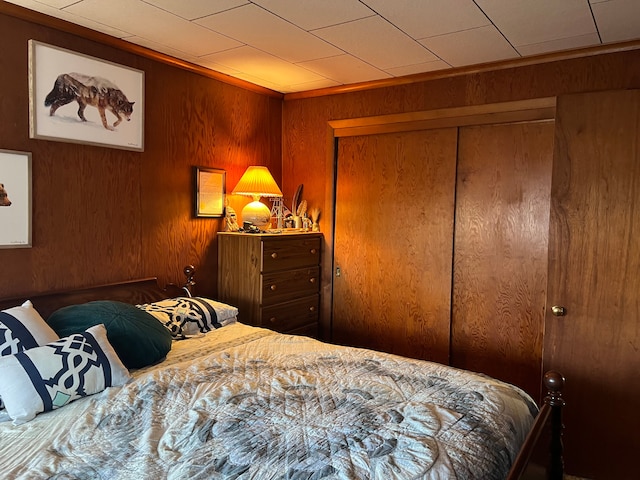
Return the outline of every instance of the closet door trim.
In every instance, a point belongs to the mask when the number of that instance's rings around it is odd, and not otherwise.
[[[333,137],[341,137],[410,131],[476,125],[523,122],[542,121],[555,118],[556,100],[555,96],[537,99],[469,106],[377,116],[330,121],[329,125],[333,131]]]

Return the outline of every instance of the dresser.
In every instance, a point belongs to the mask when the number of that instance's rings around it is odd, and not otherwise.
[[[243,323],[271,329],[279,332],[317,337],[318,333],[320,294],[320,257],[322,234],[317,233],[261,234],[218,232],[218,296],[221,301],[239,307],[238,320]]]

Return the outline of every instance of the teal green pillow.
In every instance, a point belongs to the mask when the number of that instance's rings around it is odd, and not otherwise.
[[[91,302],[64,307],[51,314],[47,322],[60,337],[66,337],[73,334],[80,333],[97,324],[104,324],[107,332],[107,338],[122,362],[129,369],[140,368],[157,362],[163,359],[171,349],[172,343],[172,337],[169,331],[151,315],[130,304],[113,301],[95,301]]]

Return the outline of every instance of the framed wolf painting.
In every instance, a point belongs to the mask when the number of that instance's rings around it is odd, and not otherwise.
[[[31,247],[31,205],[31,153],[0,149],[0,248],[26,248]]]
[[[144,72],[131,68],[29,39],[29,94],[30,138],[89,144],[138,151],[144,150]]]

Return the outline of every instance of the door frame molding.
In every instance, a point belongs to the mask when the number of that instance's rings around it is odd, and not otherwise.
[[[319,333],[321,339],[331,340],[331,332],[333,296],[335,208],[338,143],[340,137],[382,134],[421,130],[478,125],[546,121],[555,119],[557,96],[514,101],[440,109],[335,120],[328,121],[326,134],[327,176],[325,187],[325,197],[330,203],[330,208],[326,209],[326,224],[331,226],[328,232],[324,232],[325,242],[325,250],[322,263],[322,294]]]

